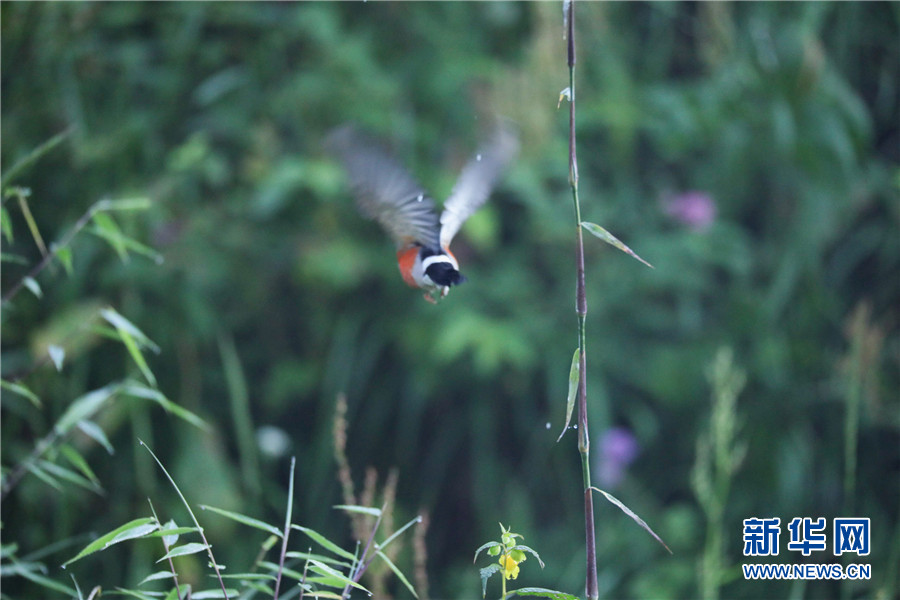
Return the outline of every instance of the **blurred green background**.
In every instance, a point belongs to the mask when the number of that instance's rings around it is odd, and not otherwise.
[[[72,126],[65,142],[8,182],[31,188],[30,208],[46,242],[58,241],[95,200],[148,196],[152,209],[114,215],[123,232],[162,254],[162,264],[133,253],[125,262],[102,240],[85,232],[73,242],[74,273],[52,268],[39,275],[43,299],[24,292],[3,308],[2,367],[4,379],[28,371],[51,343],[68,344],[62,374],[46,364],[22,380],[45,402],[42,410],[4,391],[2,419],[3,472],[23,460],[74,398],[137,370],[120,344],[72,332],[100,306],[112,305],[161,347],[147,357],[164,394],[211,423],[205,433],[147,404],[117,402],[97,418],[116,450],[112,456],[86,437],[74,439],[105,488],[103,495],[66,485],[61,493],[30,475],[2,502],[3,540],[25,554],[66,539],[73,542],[42,557],[50,577],[70,585],[132,586],[156,569],[160,548],[148,541],[123,544],[59,570],[91,537],[149,513],[148,496],[163,520],[187,521],[186,512],[137,438],[155,450],[193,504],[207,503],[277,523],[283,520],[290,456],[297,456],[294,520],[352,548],[334,461],[333,426],[337,394],[347,394],[347,456],[358,488],[370,466],[382,482],[396,469],[396,523],[426,512],[428,596],[473,599],[482,593],[473,551],[508,524],[542,555],[546,568],[527,562],[517,583],[584,593],[584,548],[580,463],[572,431],[561,440],[569,362],[575,346],[573,209],[567,182],[567,109],[555,105],[568,80],[559,3],[2,3],[2,162],[4,171],[50,137]],[[727,597],[891,598],[900,590],[900,200],[900,4],[892,3],[579,3],[576,9],[578,150],[583,218],[605,226],[656,267],[652,270],[587,235],[588,383],[594,479],[645,519],[675,552],[671,556],[616,508],[598,497],[595,507],[601,596],[655,598]],[[328,130],[350,120],[385,138],[426,187],[443,199],[495,113],[512,118],[521,130],[522,152],[493,198],[463,229],[453,248],[469,280],[435,308],[401,282],[387,236],[356,213],[341,170],[321,149]],[[779,557],[755,561],[742,557],[743,518],[871,517],[872,553],[870,582],[745,582],[737,565],[743,562],[841,562],[830,553],[787,552],[784,528]],[[218,559],[235,572],[249,567],[266,535],[206,513],[200,516]],[[715,356],[724,347],[747,378],[735,404],[712,425]],[[29,264],[3,263],[4,293],[41,259],[16,202],[6,201],[15,236],[3,252],[27,257]],[[53,595],[20,578],[3,578],[3,596],[23,598]],[[204,557],[181,558],[186,577],[206,587]],[[719,450],[735,460],[731,472],[708,467]],[[410,574],[414,558],[409,535],[397,563]],[[388,592],[409,597],[392,579]]]

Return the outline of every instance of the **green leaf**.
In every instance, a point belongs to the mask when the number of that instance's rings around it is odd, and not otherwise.
[[[115,327],[122,342],[148,382],[153,387],[157,386],[156,379],[145,360],[140,350],[140,346],[149,347],[158,353],[159,348],[136,327],[111,307],[100,310],[101,317]]]
[[[482,597],[484,598],[486,594],[486,586],[488,579],[492,576],[497,572],[501,570],[501,566],[495,562],[480,570],[479,572],[482,583]]]
[[[114,449],[102,429],[95,422],[85,419],[81,419],[77,424],[78,429],[82,431],[84,434],[93,439],[105,448],[110,455],[114,455]]]
[[[176,543],[181,534],[194,533],[200,531],[195,527],[177,527],[172,519],[163,526],[163,528],[146,537],[161,537],[166,545],[171,546]]]
[[[357,558],[351,553],[341,548],[329,540],[321,534],[311,529],[294,524],[290,526],[304,533],[324,548],[341,557],[353,561]]]
[[[77,597],[77,591],[53,580],[35,571],[44,568],[38,563],[15,563],[10,565],[5,563],[3,566],[3,577],[17,575],[29,580],[36,584],[48,589],[73,597]]]
[[[162,579],[171,579],[173,576],[172,572],[168,571],[160,571],[149,575],[139,582],[138,585],[142,585],[151,581],[154,581]]]
[[[207,510],[246,525],[265,531],[281,538],[283,534],[279,529],[269,524],[257,519],[234,512],[206,505],[200,505],[201,510]]]
[[[560,441],[568,429],[571,421],[571,417],[573,413],[580,377],[580,348],[576,348],[575,352],[572,359],[568,381],[568,386],[566,406],[566,416],[563,429],[556,442]]]
[[[154,518],[149,517],[133,520],[106,534],[98,538],[89,544],[80,552],[74,557],[63,564],[63,568],[76,561],[88,555],[104,549],[113,544],[130,539],[139,538],[159,528],[158,524]]]
[[[171,548],[165,555],[155,562],[160,562],[167,559],[206,551],[208,547],[203,543],[192,542]]]
[[[531,588],[522,588],[512,591],[511,594],[522,596],[526,596],[550,598],[552,600],[580,600],[579,597],[563,592],[541,588],[529,587]]]
[[[215,589],[205,590],[192,593],[190,597],[193,600],[198,600],[219,599],[224,598],[222,590],[219,588]],[[226,588],[225,592],[228,598],[239,595],[239,591],[231,588]]]
[[[70,127],[62,132],[54,136],[33,150],[27,155],[15,163],[4,173],[0,179],[0,188],[5,188],[9,182],[13,180],[20,172],[28,167],[57,146],[62,142],[74,131],[74,127]]]
[[[343,561],[335,558],[319,554],[306,552],[288,551],[286,553],[286,557],[300,559],[304,561],[311,559],[315,559],[320,561],[340,567],[350,568],[353,564],[351,562]]]
[[[224,579],[255,580],[275,581],[276,577],[275,575],[263,573],[249,573],[245,573],[223,574],[220,576]]]
[[[202,419],[192,412],[171,401],[157,389],[151,388],[141,383],[133,381],[127,381],[122,388],[122,392],[130,396],[154,401],[167,411],[200,429],[208,431],[210,426]]]
[[[55,425],[55,429],[58,434],[62,435],[66,433],[74,426],[82,420],[90,419],[108,399],[115,395],[121,389],[121,384],[114,383],[88,393],[74,400],[67,410]]]
[[[33,393],[30,389],[23,385],[18,383],[9,382],[5,380],[0,380],[0,388],[17,394],[26,398],[37,408],[41,408],[42,404],[38,396]]]
[[[369,593],[367,589],[339,571],[334,569],[322,562],[311,559],[308,564],[308,569],[326,577],[340,582],[340,585],[332,587],[348,586],[347,585]]]
[[[36,463],[32,462],[25,467],[31,473],[59,492],[63,489],[59,482],[55,478],[45,471]]]
[[[158,600],[158,598],[139,591],[118,587],[114,589],[120,594],[125,596],[129,596],[143,600]]]
[[[63,247],[57,248],[51,244],[51,251],[61,263],[68,276],[70,276],[74,273],[73,262],[73,255],[70,247]]]
[[[588,222],[582,222],[581,225],[588,231],[595,236],[631,256],[651,268],[655,268],[651,264],[644,260],[623,243],[601,226]]]
[[[24,277],[23,282],[24,286],[30,291],[31,291],[33,295],[39,299],[42,298],[43,294],[41,287],[35,279],[31,277]]]
[[[422,516],[418,516],[413,519],[409,521],[388,537],[385,541],[378,545],[379,548],[382,549],[386,548],[390,543],[409,528],[414,525],[422,522]]]
[[[379,550],[376,551],[376,555],[385,561],[388,566],[415,598],[419,598],[415,590],[404,575],[394,563],[382,552]]]
[[[65,356],[65,350],[63,347],[52,344],[47,347],[48,354],[58,372],[62,371],[63,364]]]
[[[473,564],[475,563],[480,552],[496,547],[500,547],[501,546],[500,542],[492,541],[484,544],[476,550],[473,560]]]
[[[343,510],[347,512],[354,513],[367,514],[376,517],[381,516],[382,512],[381,510],[377,508],[355,505],[334,505],[333,508]]]
[[[162,264],[164,260],[163,256],[157,251],[121,233],[114,234],[99,227],[95,227],[87,230],[91,233],[105,240],[118,249],[120,247],[125,254],[123,255],[127,258],[127,251],[131,251],[144,256],[152,260],[157,264]],[[103,213],[97,213],[94,217],[105,217],[111,220],[108,216]]]
[[[538,553],[531,548],[525,545],[516,545],[512,550],[518,551],[522,551],[527,552],[533,555],[538,561],[542,569],[545,566]]]
[[[20,255],[11,254],[7,253],[0,253],[0,262],[5,262],[15,264],[24,265],[28,265],[29,261],[24,257]]]
[[[83,456],[69,444],[62,444],[59,449],[62,455],[74,466],[98,489],[102,489],[99,480]]]
[[[128,255],[124,243],[124,236],[113,218],[104,212],[96,212],[93,216],[93,220],[96,226],[91,232],[106,240],[112,246],[123,262],[128,262]]]
[[[95,210],[101,211],[106,210],[120,210],[124,211],[133,210],[146,210],[152,207],[152,202],[149,198],[143,197],[130,198],[111,200],[101,200],[95,204]]]
[[[671,554],[673,553],[662,540],[645,522],[619,500],[610,494],[598,488],[591,486],[592,490],[599,492],[605,496],[607,500],[617,506],[660,543]]]
[[[5,206],[0,206],[0,230],[10,244],[13,243],[13,232],[10,219],[9,214]]]

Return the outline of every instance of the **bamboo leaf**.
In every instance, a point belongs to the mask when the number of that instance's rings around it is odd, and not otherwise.
[[[575,352],[573,356],[569,374],[566,407],[566,416],[563,429],[556,442],[560,441],[569,427],[574,408],[580,376],[580,348],[576,348]]]
[[[54,136],[33,150],[27,155],[12,165],[0,179],[0,188],[5,188],[10,181],[14,178],[23,170],[52,150],[62,142],[74,131],[74,127],[70,127],[62,132]]]
[[[37,568],[30,568],[35,563],[15,563],[11,565],[3,564],[3,577],[17,575],[29,580],[36,584],[48,589],[73,597],[77,597],[77,591],[36,572]]]
[[[42,298],[43,294],[41,287],[35,279],[31,277],[24,277],[23,282],[24,286],[30,291],[31,291],[33,295],[39,299]]]
[[[74,426],[82,420],[90,419],[100,408],[105,402],[119,391],[121,384],[114,383],[88,393],[80,397],[73,402],[55,425],[56,432],[61,435],[66,433]]]
[[[172,572],[168,571],[160,571],[149,575],[139,582],[138,585],[142,585],[149,582],[158,580],[163,579],[171,579],[173,576]]]
[[[391,535],[382,543],[379,546],[380,549],[384,549],[395,539],[410,527],[418,523],[422,522],[422,516],[417,516],[417,517],[409,521]]]
[[[60,446],[60,451],[67,460],[74,466],[98,489],[102,489],[99,480],[83,456],[79,453],[71,445],[65,444]]]
[[[130,396],[143,399],[147,399],[157,403],[168,412],[172,413],[177,417],[203,430],[209,430],[209,425],[202,419],[192,412],[171,401],[163,394],[158,390],[135,381],[127,381],[122,388],[122,392]]]
[[[321,534],[311,529],[294,524],[291,527],[304,533],[324,548],[341,557],[353,561],[357,560],[355,556],[349,552],[341,548],[329,540]]]
[[[104,431],[94,422],[86,419],[81,419],[77,424],[78,429],[82,431],[84,434],[93,439],[105,448],[110,455],[114,455],[114,449],[106,436]]]
[[[73,558],[62,564],[63,568],[76,561],[88,555],[104,549],[111,545],[125,540],[143,536],[149,533],[148,528],[152,531],[158,528],[158,524],[154,518],[149,517],[133,520],[106,534],[98,538],[89,544]]]
[[[596,224],[589,222],[582,222],[581,225],[593,235],[631,256],[651,268],[655,268],[653,266],[638,255],[604,228]]]
[[[74,273],[73,262],[73,255],[70,247],[63,247],[57,248],[51,243],[51,251],[60,262],[68,275],[70,276]]]
[[[361,585],[345,575],[341,572],[321,562],[311,559],[308,565],[308,569],[336,582],[338,582],[338,585],[329,584],[333,587],[350,586],[369,593],[367,589]],[[306,580],[312,580],[310,577]]]
[[[48,354],[58,372],[62,371],[63,364],[65,357],[65,350],[63,347],[52,344],[47,347]]]
[[[105,240],[112,246],[123,262],[128,262],[128,255],[123,240],[124,236],[113,218],[104,212],[96,212],[93,216],[93,220],[96,226],[91,232]]]
[[[382,512],[381,510],[377,508],[355,505],[334,505],[333,508],[347,511],[345,512],[367,514],[376,517],[381,516]]]
[[[207,510],[243,524],[265,531],[280,538],[283,534],[279,529],[269,524],[257,519],[234,512],[206,505],[200,505],[201,510]]]
[[[605,496],[608,501],[617,506],[660,543],[671,554],[673,553],[656,533],[638,516],[620,501],[610,494],[598,488],[591,486],[592,490],[599,492]]]
[[[190,597],[193,600],[200,600],[219,599],[224,598],[222,589],[211,589],[192,593]],[[228,598],[239,595],[238,589],[226,588],[225,592]]]
[[[127,319],[111,308],[105,308],[100,311],[102,317],[115,327],[122,342],[150,385],[156,388],[157,384],[156,379],[143,356],[139,346],[152,347],[157,353],[159,348]]]
[[[203,543],[192,542],[173,547],[162,557],[155,562],[158,562],[180,556],[188,555],[206,551],[208,549],[207,545]]]
[[[150,348],[155,353],[159,353],[159,347],[151,340],[137,327],[112,307],[107,307],[100,311],[102,317],[114,327],[119,332],[125,331],[142,347]]]
[[[129,198],[112,200],[107,199],[97,202],[94,209],[98,211],[115,210],[127,211],[132,210],[146,210],[152,207],[152,201],[146,197]]]
[[[0,231],[6,238],[8,243],[13,244],[13,231],[9,214],[5,206],[0,206]]]
[[[413,587],[402,572],[398,568],[381,550],[376,551],[376,555],[386,562],[386,563],[391,570],[416,599],[418,595]]]
[[[42,404],[38,396],[25,386],[19,383],[9,382],[5,380],[0,380],[0,388],[17,394],[26,398],[37,408],[41,408]]]
[[[126,596],[137,598],[141,600],[158,600],[158,598],[139,591],[117,587],[115,589],[117,593]]]

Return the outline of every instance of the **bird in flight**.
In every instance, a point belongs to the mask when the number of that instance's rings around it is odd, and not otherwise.
[[[458,261],[449,249],[451,241],[468,218],[485,203],[503,172],[518,152],[518,136],[509,125],[501,124],[464,167],[439,217],[432,197],[395,160],[380,144],[351,125],[341,126],[330,134],[325,147],[343,162],[360,211],[366,217],[377,221],[395,242],[397,259],[403,280],[410,286],[423,289],[425,299],[434,304],[446,296],[452,286],[462,284],[467,279],[460,273]]]

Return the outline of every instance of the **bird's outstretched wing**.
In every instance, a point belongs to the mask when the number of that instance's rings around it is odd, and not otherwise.
[[[366,217],[376,220],[393,239],[398,249],[416,243],[433,249],[438,249],[438,219],[433,201],[424,190],[391,156],[382,146],[350,125],[344,125],[332,132],[326,141],[326,149],[340,159],[345,167],[355,194],[360,212]]]
[[[519,151],[518,136],[511,126],[502,123],[489,140],[465,166],[451,194],[445,203],[441,217],[440,242],[442,248],[447,248],[452,240],[463,224],[488,198],[493,188],[503,171]]]

